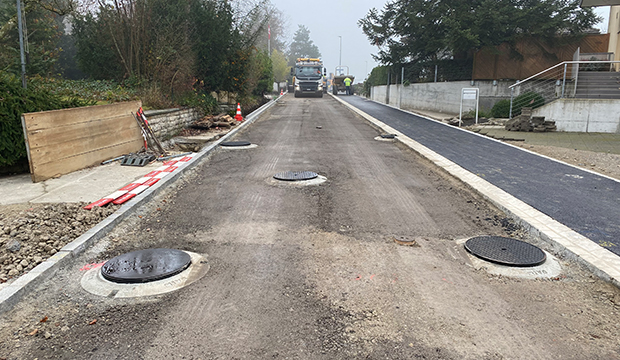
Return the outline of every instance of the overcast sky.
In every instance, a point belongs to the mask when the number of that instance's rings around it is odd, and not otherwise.
[[[350,73],[355,76],[356,83],[364,80],[373,67],[379,65],[373,60],[372,55],[377,53],[377,48],[371,45],[357,24],[358,20],[364,17],[372,7],[382,9],[387,0],[318,0],[301,2],[288,0],[270,0],[274,5],[284,13],[290,32],[287,42],[291,42],[293,33],[297,30],[299,24],[305,25],[310,31],[310,37],[320,50],[325,66],[331,74],[334,70],[339,64],[340,48],[340,36],[342,36],[342,65],[350,66]],[[605,18],[604,22],[596,26],[606,32],[609,7],[594,8],[596,13]]]
[[[290,36],[287,41],[292,41],[292,36],[297,29],[299,24],[305,25],[310,31],[310,38],[318,47],[328,73],[332,73],[339,64],[340,44],[340,36],[342,36],[342,65],[350,66],[350,73],[355,76],[355,82],[363,81],[366,76],[366,71],[370,72],[376,64],[371,55],[377,53],[377,48],[370,45],[366,37],[357,25],[358,20],[364,17],[372,6],[381,9],[386,2],[385,0],[318,0],[301,2],[286,0],[270,0],[274,5],[284,13],[290,32]]]

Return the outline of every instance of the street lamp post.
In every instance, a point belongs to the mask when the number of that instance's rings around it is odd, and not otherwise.
[[[342,51],[342,36],[339,36],[340,40],[340,47],[339,64],[339,68],[340,68],[342,64],[341,65]],[[341,68],[340,71],[342,71]]]

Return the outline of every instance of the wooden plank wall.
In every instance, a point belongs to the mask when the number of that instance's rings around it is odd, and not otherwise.
[[[572,61],[574,52],[580,47],[582,53],[599,53],[608,51],[609,34],[587,35],[579,41],[571,44],[551,46],[535,39],[522,39],[515,46],[516,50],[522,55],[523,59],[518,59],[511,55],[510,48],[505,44],[495,47],[483,48],[474,55],[473,80],[497,80],[504,79],[521,80],[547,69],[563,61]]]
[[[131,114],[136,112],[141,105],[141,101],[132,101],[123,103],[68,109],[23,114],[22,119],[26,141],[32,181],[39,182],[57,176],[98,164],[108,159],[132,152],[138,152],[144,143],[137,123]]]

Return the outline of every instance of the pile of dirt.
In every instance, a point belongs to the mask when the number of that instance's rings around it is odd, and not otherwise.
[[[56,253],[64,246],[77,238],[118,209],[119,205],[110,205],[104,208],[97,207],[90,211],[81,209],[87,203],[62,203],[60,204],[28,204],[4,206],[0,207],[0,283],[4,283],[23,274]]]

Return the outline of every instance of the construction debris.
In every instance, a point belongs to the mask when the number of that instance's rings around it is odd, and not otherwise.
[[[532,108],[523,107],[521,115],[520,115],[508,121],[505,125],[505,129],[509,131],[536,132],[542,132],[555,131],[557,128],[554,121],[545,121],[545,116],[532,116]]]
[[[206,116],[194,122],[190,127],[190,128],[202,130],[207,130],[213,128],[230,128],[236,125],[234,119],[230,116],[226,114],[220,114],[216,116]]]

